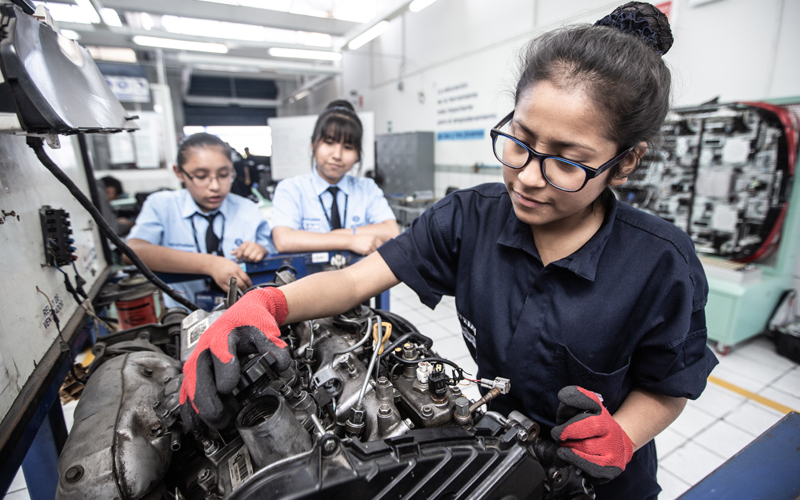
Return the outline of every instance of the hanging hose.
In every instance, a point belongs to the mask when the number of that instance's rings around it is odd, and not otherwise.
[[[69,191],[75,198],[90,214],[97,224],[102,234],[114,243],[124,255],[128,257],[138,270],[151,282],[163,292],[180,304],[192,311],[199,309],[199,307],[176,292],[168,286],[152,272],[115,232],[97,209],[86,196],[62,170],[49,158],[44,149],[43,138],[28,136],[27,143],[33,150],[40,161]]]

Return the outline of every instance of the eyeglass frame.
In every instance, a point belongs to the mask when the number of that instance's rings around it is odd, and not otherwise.
[[[542,154],[536,151],[526,143],[515,137],[500,131],[500,128],[508,123],[513,118],[514,112],[513,110],[489,131],[492,141],[492,147],[495,157],[505,166],[517,170],[524,168],[530,164],[532,158],[536,158],[539,162],[541,172],[544,179],[552,186],[562,191],[569,192],[577,192],[584,188],[587,183],[591,180],[622,161],[627,155],[634,151],[635,146],[629,147],[613,158],[596,168],[588,166],[572,160],[556,155],[552,155]],[[553,158],[559,161],[564,162],[577,167],[583,169],[585,173],[585,178],[583,183],[579,188],[572,190],[561,187],[553,183],[547,176],[544,165],[544,161],[549,158]],[[528,157],[526,161],[523,165],[518,167],[510,165],[499,158],[496,149],[496,142],[498,135],[513,141],[526,149],[528,153]]]
[[[199,176],[195,175],[190,175],[182,166],[178,166],[178,170],[186,176],[191,182],[196,183],[195,179]],[[213,175],[209,174],[208,176],[209,180],[208,182],[210,186],[210,184],[212,179],[216,179],[219,184],[221,184],[220,178],[217,174]],[[236,172],[234,168],[232,168],[229,175],[231,184],[235,180],[236,176]]]

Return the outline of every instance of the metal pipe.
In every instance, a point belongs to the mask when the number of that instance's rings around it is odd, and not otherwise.
[[[173,452],[180,450],[181,446],[181,432],[177,429],[173,429],[171,432],[170,447]]]
[[[342,351],[336,352],[331,356],[331,361],[340,355],[349,353],[362,346],[369,338],[372,328],[372,317],[369,317],[367,327],[366,333],[359,342],[348,348]]]
[[[355,406],[356,408],[360,407],[363,401],[370,378],[370,375],[377,359],[380,348],[382,333],[382,325],[380,315],[377,318],[377,328],[378,334],[375,340],[374,352],[371,358],[369,366],[365,374],[365,379],[359,394],[359,396]]]
[[[480,399],[471,405],[469,408],[470,413],[475,411],[483,405],[487,403],[496,397],[501,394],[501,389],[496,387],[491,390]]]

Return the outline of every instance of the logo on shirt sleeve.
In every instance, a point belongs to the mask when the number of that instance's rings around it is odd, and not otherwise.
[[[194,243],[169,242],[167,242],[166,246],[173,248],[180,249],[184,249],[189,248],[187,249],[195,250],[195,247]]]
[[[320,231],[321,229],[320,219],[313,219],[309,218],[307,219],[303,219],[301,225],[301,229],[307,231]]]
[[[472,345],[473,349],[476,349],[476,329],[472,322],[466,318],[458,311],[457,315],[460,322],[464,339]]]

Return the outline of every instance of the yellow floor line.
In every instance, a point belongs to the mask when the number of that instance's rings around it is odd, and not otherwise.
[[[713,376],[709,376],[708,381],[722,387],[727,389],[775,410],[785,414],[798,411],[752,392],[746,390],[740,387]]]

